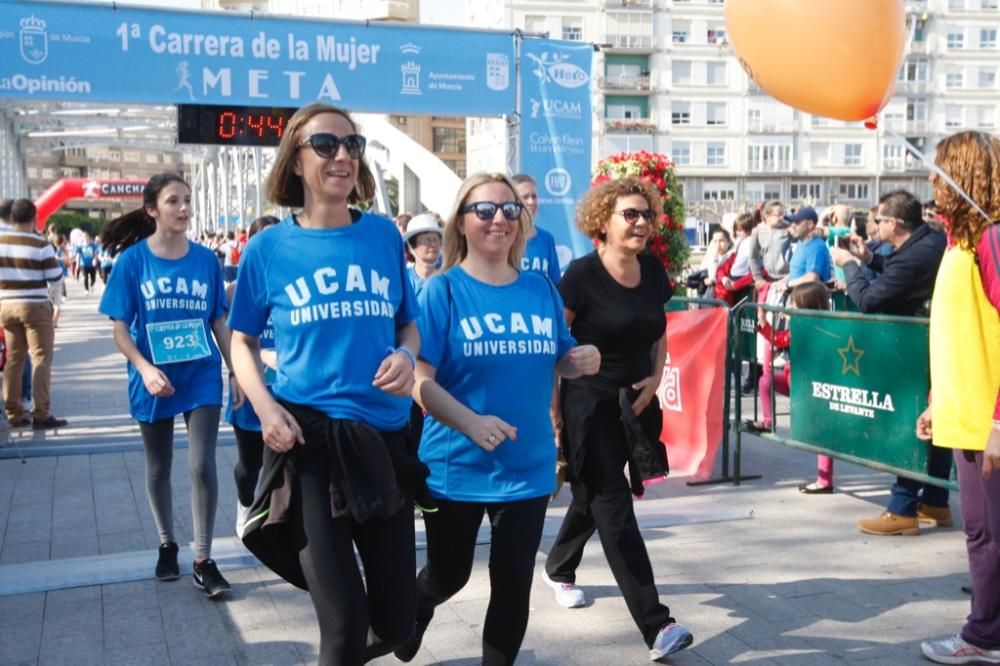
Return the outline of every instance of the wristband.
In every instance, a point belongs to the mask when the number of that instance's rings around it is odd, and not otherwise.
[[[402,346],[397,348],[387,348],[387,353],[390,354],[398,352],[402,352],[408,357],[411,362],[413,368],[415,369],[416,359],[414,355],[408,348]]]

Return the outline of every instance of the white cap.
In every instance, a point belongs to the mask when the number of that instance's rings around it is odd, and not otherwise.
[[[412,218],[407,225],[406,231],[403,235],[404,242],[408,243],[410,239],[422,233],[429,232],[435,232],[443,237],[443,230],[439,225],[436,217],[429,213],[423,213]]]

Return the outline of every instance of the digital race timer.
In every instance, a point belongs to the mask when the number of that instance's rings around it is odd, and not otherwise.
[[[277,146],[284,135],[284,131],[288,120],[297,109],[294,108],[204,105],[196,104],[178,104],[178,143],[190,144],[236,145],[257,146]]]

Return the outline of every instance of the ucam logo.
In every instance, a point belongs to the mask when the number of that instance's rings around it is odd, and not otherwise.
[[[534,98],[530,98],[531,110],[531,118],[537,118],[540,112],[544,110],[544,117],[549,118],[558,118],[578,120],[582,118],[583,112],[581,102],[573,102],[557,99],[544,99],[540,101]]]
[[[525,55],[535,63],[532,71],[543,83],[552,82],[564,88],[576,88],[586,85],[590,80],[589,74],[576,64],[568,62],[569,55],[556,53],[544,52],[539,56],[529,53]]]

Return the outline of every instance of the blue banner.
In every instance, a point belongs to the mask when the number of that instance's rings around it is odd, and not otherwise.
[[[495,115],[512,112],[515,102],[513,36],[504,34],[393,24],[296,20],[258,15],[184,12],[123,7],[4,0],[0,5],[0,97],[103,102],[235,104],[258,106],[295,107],[314,101],[329,102],[355,111],[447,115]]]
[[[576,204],[589,187],[592,149],[590,87],[593,45],[561,41],[525,38],[521,47],[521,68],[520,171],[534,177],[538,184],[539,209],[536,224],[554,234],[562,269],[570,260],[594,250],[592,242],[575,228],[574,217]]]

